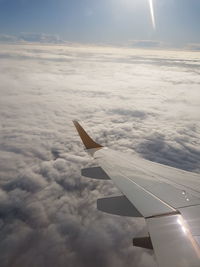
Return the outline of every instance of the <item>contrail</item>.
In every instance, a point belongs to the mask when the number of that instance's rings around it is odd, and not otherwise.
[[[150,11],[152,23],[152,25],[155,31],[156,28],[155,17],[154,11],[153,0],[149,0]]]

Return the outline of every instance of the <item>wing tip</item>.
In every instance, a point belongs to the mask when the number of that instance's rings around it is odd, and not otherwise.
[[[73,123],[83,143],[86,149],[88,149],[99,148],[99,149],[103,147],[103,146],[95,142],[87,133],[79,123],[78,120],[73,120]]]

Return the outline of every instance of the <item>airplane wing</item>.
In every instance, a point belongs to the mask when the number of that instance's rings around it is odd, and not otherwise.
[[[106,180],[111,179],[121,192],[123,196],[102,199],[98,200],[97,207],[103,211],[124,216],[142,216],[145,218],[150,236],[133,240],[134,245],[146,248],[153,248],[159,267],[200,267],[200,175],[146,160],[140,157],[112,150],[93,141],[77,121],[73,121],[86,149],[97,161],[98,167],[94,170],[85,169],[82,173],[87,173],[87,177]]]

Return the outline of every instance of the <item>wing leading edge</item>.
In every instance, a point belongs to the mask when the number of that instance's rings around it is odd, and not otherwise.
[[[89,136],[76,120],[74,124],[87,150],[96,160],[98,164],[107,175],[115,184],[121,192],[135,208],[146,220],[152,243],[159,266],[166,267],[172,266],[177,267],[195,267],[200,266],[200,197],[200,177],[196,174],[187,172],[143,159],[136,156],[114,151],[100,145],[94,141]]]

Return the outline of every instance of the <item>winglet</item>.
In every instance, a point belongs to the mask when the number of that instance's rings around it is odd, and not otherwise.
[[[80,137],[86,149],[100,148],[104,147],[94,141],[86,132],[78,122],[74,120],[73,122]]]

